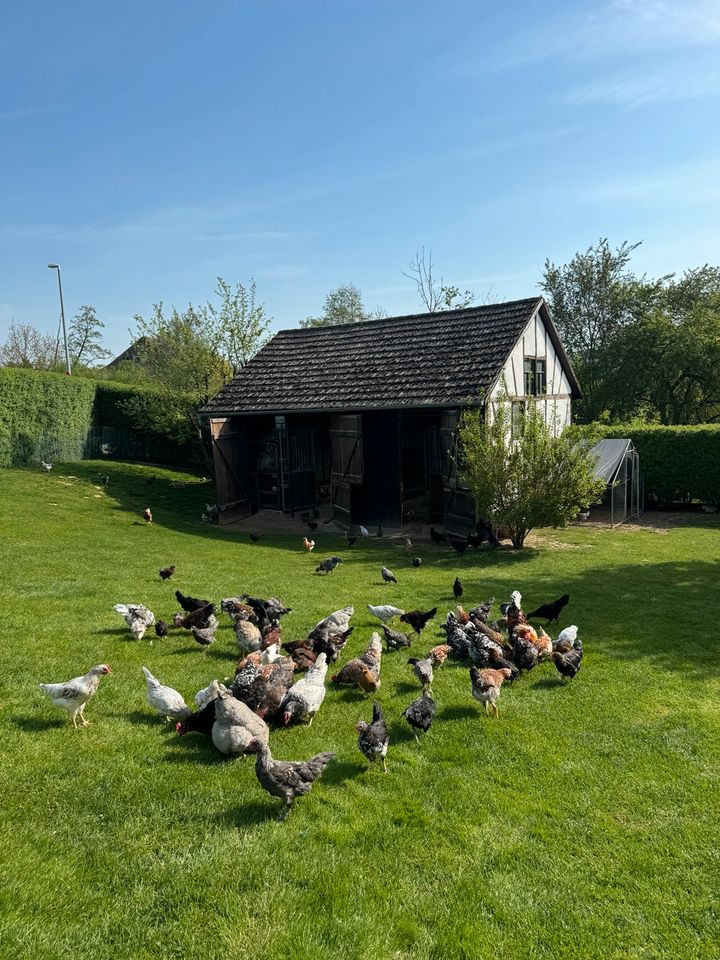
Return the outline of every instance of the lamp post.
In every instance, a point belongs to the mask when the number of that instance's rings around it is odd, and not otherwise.
[[[68,344],[65,321],[63,297],[61,279],[61,275],[60,266],[57,264],[48,264],[48,268],[57,270],[57,277],[58,281],[61,311],[61,316],[64,342],[66,362],[66,375],[72,375]]]

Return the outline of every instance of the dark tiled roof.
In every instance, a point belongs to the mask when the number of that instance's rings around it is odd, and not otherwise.
[[[543,300],[539,296],[522,300],[431,314],[414,315],[319,328],[285,330],[277,333],[241,372],[204,406],[202,412],[209,415],[260,412],[355,410],[460,405],[483,395],[495,380],[511,350]]]
[[[124,351],[107,364],[106,368],[113,368],[126,361],[139,361],[141,348],[144,346],[148,339],[146,336],[142,336],[135,341]]]

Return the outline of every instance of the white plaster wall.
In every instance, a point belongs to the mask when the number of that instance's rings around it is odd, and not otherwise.
[[[546,394],[542,397],[534,398],[545,415],[546,423],[550,424],[556,421],[560,431],[571,422],[571,387],[565,372],[556,353],[539,311],[531,319],[508,359],[498,380],[490,392],[490,407],[492,412],[492,402],[502,391],[504,378],[507,391],[511,399],[526,399],[524,388],[523,362],[525,357],[533,357],[546,360]]]

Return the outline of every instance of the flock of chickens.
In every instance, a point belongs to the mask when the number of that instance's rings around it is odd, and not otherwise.
[[[160,716],[175,721],[178,735],[199,734],[211,737],[214,746],[224,755],[256,754],[256,776],[263,789],[284,802],[279,819],[285,819],[297,797],[307,793],[336,754],[323,752],[305,761],[275,761],[270,750],[270,725],[311,724],[326,698],[328,667],[338,661],[352,631],[353,605],[336,610],[315,624],[304,639],[283,643],[281,619],[292,611],[276,598],[260,599],[246,594],[221,600],[219,610],[231,619],[241,656],[229,685],[215,679],[195,695],[193,710],[178,691],[163,684],[144,666],[147,700]],[[501,688],[545,660],[552,662],[563,677],[573,679],[582,665],[583,649],[576,625],[564,628],[554,642],[541,626],[533,627],[529,620],[557,621],[569,598],[568,594],[525,615],[520,592],[514,590],[508,602],[500,603],[498,618],[491,620],[494,597],[466,611],[459,604],[440,627],[445,641],[434,646],[422,658],[410,657],[407,662],[421,687],[421,694],[401,714],[418,740],[417,731],[429,731],[437,709],[433,693],[434,672],[450,658],[469,664],[470,694],[497,717]],[[183,595],[178,589],[174,594],[181,609],[168,623],[157,619],[151,610],[142,604],[116,604],[114,609],[123,617],[133,637],[140,641],[152,626],[157,636],[166,636],[171,627],[185,628],[204,649],[214,642],[219,622],[215,602]],[[74,726],[88,724],[83,712],[88,701],[97,691],[102,677],[112,672],[106,663],[64,683],[39,685],[55,705],[67,711]],[[380,632],[374,632],[364,653],[345,662],[329,679],[329,686],[353,686],[370,695],[380,688],[383,650]],[[409,626],[418,638],[437,613],[437,609],[407,611],[387,604],[367,607],[370,614],[378,619],[388,653],[405,649],[413,642],[408,634],[388,625],[394,618]],[[371,722],[360,721],[356,727],[359,749],[370,762],[380,758],[384,771],[390,738],[381,706],[374,701]],[[162,580],[170,579],[176,570],[173,565],[158,572]],[[457,601],[463,594],[463,586],[457,577],[452,590]],[[384,566],[380,575],[385,582],[397,582],[393,574]],[[329,572],[340,558],[332,557],[319,566]]]

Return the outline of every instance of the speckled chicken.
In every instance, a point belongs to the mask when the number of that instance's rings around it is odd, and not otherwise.
[[[355,729],[358,733],[358,747],[369,762],[373,762],[379,757],[382,761],[383,770],[387,773],[386,757],[390,741],[381,706],[376,701],[373,705],[372,720],[370,724],[363,720],[358,721]]]
[[[248,751],[256,753],[256,775],[259,783],[268,793],[283,800],[284,806],[278,818],[281,821],[286,819],[296,798],[309,793],[315,781],[321,776],[329,762],[334,758],[335,754],[330,752],[318,754],[305,761],[278,761],[273,759],[268,744],[260,739],[254,739],[248,745]]]
[[[143,666],[142,670],[146,680],[146,695],[147,701],[156,711],[162,717],[168,720],[182,720],[188,717],[192,712],[185,702],[181,694],[176,690],[168,686],[161,684],[159,680],[153,676],[149,669]]]
[[[413,667],[413,671],[423,688],[432,692],[433,670],[432,660],[428,659],[409,658],[407,662]]]
[[[511,671],[507,669],[489,669],[479,670],[475,667],[470,667],[470,674],[472,695],[475,699],[484,704],[486,714],[490,708],[495,717],[499,716],[497,704],[500,694],[500,689],[504,681],[511,676]]]
[[[379,634],[373,633],[369,646],[361,655],[347,662],[338,673],[331,678],[331,682],[342,685],[358,685],[366,692],[373,692],[380,687],[380,673],[382,654],[382,647]]]
[[[279,657],[271,663],[262,664],[261,654],[256,652],[248,656],[242,666],[237,670],[231,689],[233,696],[242,701],[262,719],[272,720],[277,713],[292,683],[294,667],[293,661],[289,658]]]
[[[141,604],[121,604],[119,603],[114,605],[113,609],[124,618],[134,638],[138,640],[142,639],[148,628],[154,624],[155,620],[155,615],[150,609]]]
[[[430,729],[436,710],[436,705],[434,700],[426,690],[422,696],[413,701],[406,709],[402,715],[411,726],[416,740],[418,740],[416,731],[419,729],[426,733]]]
[[[326,655],[321,653],[303,678],[299,680],[288,689],[280,707],[283,722],[285,726],[294,722],[306,722],[310,725],[314,717],[320,709],[326,694],[325,679],[328,667]]]
[[[216,716],[211,735],[214,744],[221,753],[228,755],[238,755],[246,752],[248,745],[254,738],[267,744],[269,737],[269,730],[266,724],[245,704],[235,699],[227,689],[222,687],[216,702]]]
[[[571,680],[576,676],[580,668],[583,656],[583,649],[581,640],[578,637],[575,641],[575,646],[566,652],[553,652],[552,659],[558,671],[565,678]]]
[[[261,650],[263,645],[263,640],[261,630],[254,624],[247,620],[238,620],[235,625],[235,632],[238,645],[241,651],[248,653]]]
[[[87,674],[73,678],[63,683],[40,684],[39,688],[50,697],[54,705],[64,710],[68,713],[73,726],[77,729],[77,722],[79,717],[81,726],[89,726],[89,721],[85,720],[84,712],[85,706],[88,700],[95,695],[102,677],[112,672],[110,667],[106,664],[100,664],[92,668]]]
[[[383,623],[381,628],[385,635],[386,645],[388,650],[395,650],[405,648],[411,646],[411,640],[406,634],[388,627]]]

